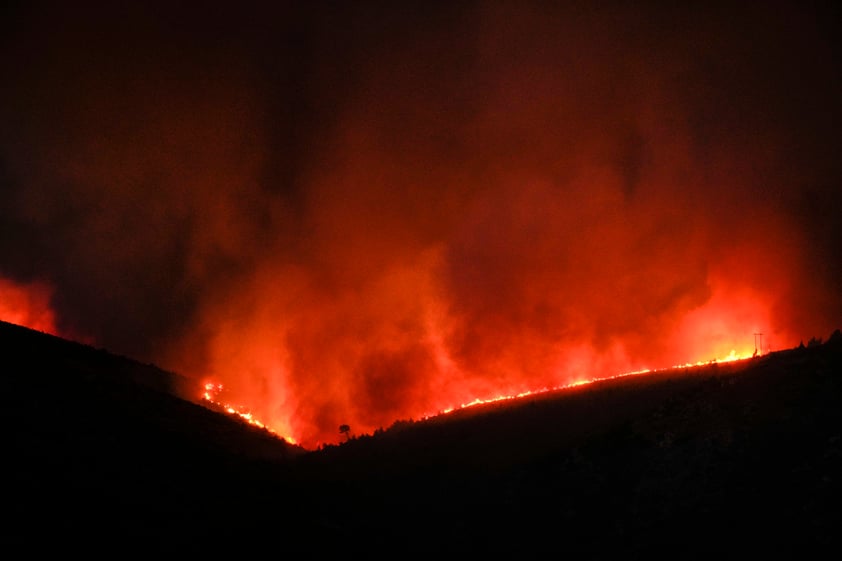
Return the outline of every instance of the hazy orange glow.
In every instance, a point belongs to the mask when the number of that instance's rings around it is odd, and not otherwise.
[[[57,335],[55,316],[51,308],[50,301],[52,291],[47,285],[38,283],[28,284],[18,284],[0,277],[0,320],[19,325],[54,335]]]
[[[842,322],[842,253],[839,70],[835,21],[815,3],[650,4],[537,2],[339,3],[284,2],[224,10],[97,4],[14,9],[0,55],[5,75],[0,101],[0,278],[48,280],[53,293],[34,285],[0,284],[2,314],[36,328],[86,333],[97,345],[224,388],[217,400],[309,448],[341,441],[340,424],[360,434],[473,402],[567,386],[596,378],[753,354],[797,346],[802,339],[829,334]]]
[[[749,358],[754,354],[755,333],[765,333],[759,354],[797,344],[797,338],[785,331],[766,328],[771,324],[762,293],[752,288],[736,289],[717,279],[712,280],[706,298],[666,325],[672,331],[651,335],[652,351],[647,355],[636,334],[628,338],[639,358],[632,358],[621,340],[603,351],[591,343],[542,342],[542,332],[533,334],[531,339],[516,335],[499,340],[508,350],[490,362],[477,361],[478,375],[461,366],[451,350],[453,324],[436,298],[429,276],[408,269],[394,272],[371,294],[372,303],[360,298],[331,312],[315,306],[298,316],[265,306],[256,308],[250,317],[258,323],[237,323],[222,331],[224,321],[216,323],[216,337],[210,346],[217,354],[212,363],[219,369],[207,372],[213,379],[226,380],[231,369],[239,372],[231,387],[232,402],[248,404],[248,417],[242,407],[224,406],[247,419],[260,418],[258,424],[308,448],[337,441],[339,424],[349,423],[357,434],[370,433],[401,419],[418,419],[470,406],[551,391],[604,379],[640,374],[663,368],[684,367]],[[336,339],[328,352],[320,352],[322,346],[299,339],[301,347],[284,347],[279,341],[296,340],[289,335],[321,317],[334,318],[338,326],[354,320],[354,309],[376,310],[380,319],[369,319],[366,325],[378,336],[371,341],[384,364],[360,357],[371,351],[361,344],[372,335],[362,332]],[[329,376],[315,376],[313,382],[297,390],[291,375],[295,356],[308,357],[313,368],[328,369]],[[391,381],[394,387],[369,386],[375,400],[356,405],[352,400],[359,390],[353,384],[372,384],[397,373],[416,377]],[[406,313],[400,328],[389,314]],[[286,327],[273,318],[283,316],[290,322]],[[433,269],[436,258],[428,254],[427,265]],[[219,398],[205,394],[204,399],[220,404]],[[288,295],[281,301],[289,305],[296,296]],[[525,371],[524,363],[544,370]],[[354,369],[359,360],[365,373]],[[529,355],[536,348],[542,356]],[[249,310],[242,302],[237,309]],[[411,336],[405,329],[414,325]],[[324,384],[327,379],[342,383]],[[482,337],[482,325],[475,330]],[[424,388],[413,388],[420,381]]]
[[[556,312],[583,332],[553,335],[561,325],[551,316],[517,319],[518,307],[490,292],[482,298],[489,311],[466,322],[464,304],[449,300],[443,251],[425,251],[413,265],[396,264],[347,293],[325,299],[305,270],[270,270],[255,275],[253,284],[229,302],[230,307],[214,307],[199,333],[209,334],[207,367],[202,374],[225,383],[236,403],[247,404],[253,414],[274,431],[309,448],[338,441],[337,426],[348,423],[357,434],[371,433],[400,419],[417,419],[456,408],[561,388],[626,373],[750,357],[754,352],[755,334],[762,333],[760,353],[796,345],[801,336],[783,327],[770,311],[779,288],[736,282],[718,268],[710,268],[703,277],[700,292],[690,300],[678,299],[663,311],[663,318],[647,315],[650,307],[658,308],[658,285],[647,288],[647,279],[640,278],[639,294],[623,291],[623,298],[641,298],[645,308],[629,311],[635,319],[621,336],[608,330],[602,343],[595,319],[578,318],[579,311],[589,310],[608,321],[621,321],[627,303],[606,301],[596,292],[610,291],[616,278],[600,273],[589,281],[602,283],[592,296],[580,293],[576,308],[556,307]],[[557,294],[548,286],[544,292],[532,289],[529,276],[514,281],[521,285],[524,304],[533,305],[543,301],[552,308]],[[585,265],[619,271],[616,265],[603,257]],[[664,282],[662,271],[650,270],[653,279]],[[741,276],[746,276],[748,260],[742,260]],[[783,262],[777,274],[787,276]],[[680,270],[667,274],[683,276]],[[768,262],[757,269],[768,270]]]

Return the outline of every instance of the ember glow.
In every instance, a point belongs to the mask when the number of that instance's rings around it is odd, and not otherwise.
[[[218,11],[168,4],[33,2],[8,7],[0,50],[5,74],[0,103],[0,277],[28,296],[3,296],[5,315],[28,310],[23,321],[89,337],[97,345],[225,388],[227,404],[246,404],[253,418],[309,448],[341,440],[336,428],[347,424],[357,434],[495,396],[512,396],[623,373],[753,354],[758,333],[764,353],[832,332],[842,321],[842,258],[839,65],[835,14],[793,2],[682,6],[524,2],[390,3],[277,3]],[[37,310],[51,310],[52,319],[41,325]]]

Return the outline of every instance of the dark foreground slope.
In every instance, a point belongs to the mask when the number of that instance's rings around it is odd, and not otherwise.
[[[178,397],[190,383],[150,366],[16,327],[0,323],[0,352],[4,353],[2,427],[5,473],[3,542],[81,550],[155,547],[164,552],[185,548],[194,554],[232,552],[240,556],[333,558],[337,556],[398,559],[424,554],[449,557],[464,553],[472,556],[603,558],[611,559],[798,558],[839,550],[839,485],[842,463],[842,344],[838,337],[822,345],[785,351],[741,363],[631,377],[413,423],[308,454],[226,416],[214,413]]]
[[[171,543],[199,541],[219,534],[220,528],[236,530],[229,522],[214,514],[223,506],[246,503],[263,492],[260,465],[286,460],[304,452],[265,431],[182,398],[200,395],[193,382],[167,371],[98,349],[0,321],[0,432],[3,456],[3,522],[0,526],[0,542],[21,541],[32,547],[72,543],[87,547],[116,540]]]
[[[821,346],[780,352],[747,361],[630,377],[584,386],[553,395],[464,412],[460,417],[407,426],[399,433],[364,439],[300,459],[311,464],[314,479],[334,480],[328,497],[341,496],[342,503],[326,500],[335,530],[353,544],[379,544],[400,557],[419,547],[435,555],[505,553],[512,557],[542,557],[548,552],[573,558],[690,559],[730,558],[775,559],[823,558],[840,553],[842,513],[839,494],[842,475],[842,338],[837,335]]]

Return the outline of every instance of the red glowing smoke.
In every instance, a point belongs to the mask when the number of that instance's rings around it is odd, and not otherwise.
[[[51,290],[45,285],[38,283],[23,285],[12,282],[6,279],[0,278],[0,320],[23,326],[50,334],[56,335],[55,317],[50,304]]]
[[[794,346],[804,337],[832,332],[841,316],[838,208],[839,83],[829,28],[823,14],[787,4],[677,10],[555,7],[499,3],[416,9],[352,4],[322,10],[303,5],[228,14],[154,7],[104,7],[88,15],[21,8],[2,51],[8,74],[0,105],[7,127],[2,134],[3,226],[0,272],[11,278],[49,278],[60,328],[90,334],[99,344],[202,380],[215,380],[265,424],[307,446],[340,441],[340,424],[361,433],[477,399],[555,386],[581,379],[751,352],[761,332],[765,351]]]

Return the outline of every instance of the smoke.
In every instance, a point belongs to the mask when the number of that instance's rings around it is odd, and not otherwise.
[[[24,326],[50,334],[56,334],[54,314],[50,305],[51,291],[49,287],[37,282],[30,285],[18,285],[0,277],[0,320]]]
[[[473,400],[554,386],[589,377],[751,352],[758,331],[773,351],[837,328],[841,313],[838,206],[839,77],[831,14],[789,3],[681,8],[488,3],[436,6],[371,2],[321,5],[294,2],[225,12],[183,4],[122,7],[92,4],[72,8],[36,3],[8,8],[1,50],[5,71],[0,139],[0,275],[9,286],[49,285],[56,329],[196,378],[218,380],[262,421],[307,445],[337,441],[340,423],[360,433]]]

